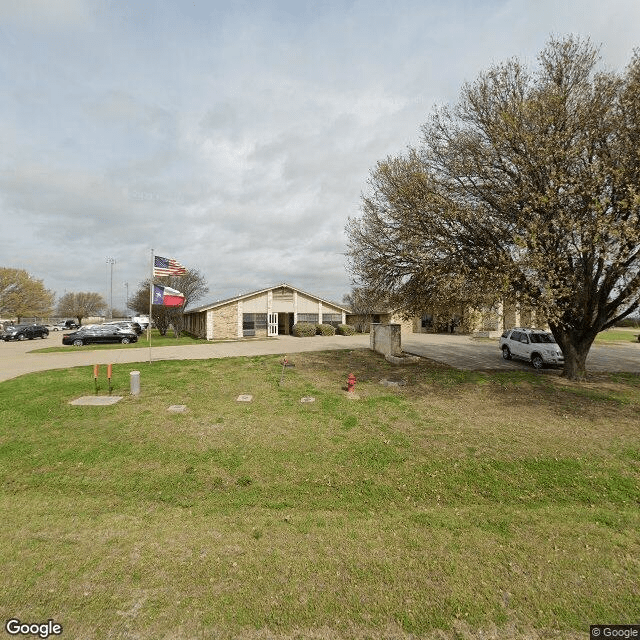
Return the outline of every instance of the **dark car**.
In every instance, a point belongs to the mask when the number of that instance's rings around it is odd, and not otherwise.
[[[10,325],[5,328],[4,333],[2,337],[4,341],[15,340],[31,340],[35,338],[47,338],[49,334],[48,329],[42,325],[36,325],[19,324],[15,325]]]
[[[86,344],[103,343],[120,343],[125,344],[137,342],[138,338],[135,332],[124,330],[118,326],[110,325],[102,325],[93,327],[81,328],[80,330],[64,335],[61,342],[65,345],[70,345],[81,346]]]

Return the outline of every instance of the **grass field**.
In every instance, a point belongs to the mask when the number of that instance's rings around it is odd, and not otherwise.
[[[381,639],[438,638],[586,638],[590,624],[638,622],[640,614],[640,377],[629,374],[602,376],[580,385],[532,372],[466,373],[426,362],[406,368],[393,367],[368,350],[296,354],[294,368],[282,370],[278,356],[141,364],[142,395],[128,396],[129,366],[114,368],[114,393],[126,396],[114,407],[73,407],[68,401],[94,392],[91,367],[25,376],[0,383],[0,472],[2,476],[0,554],[3,570],[2,613],[26,622],[53,620],[63,625],[63,638]],[[356,374],[358,399],[349,400],[342,388],[349,373]],[[381,379],[402,380],[400,387],[382,386]],[[184,413],[169,413],[169,405],[187,405]],[[235,401],[239,394],[253,394],[250,404]]]
[[[627,342],[638,342],[637,337],[640,333],[640,329],[634,329],[626,328],[624,329],[611,329],[599,333],[596,339],[596,343]]]

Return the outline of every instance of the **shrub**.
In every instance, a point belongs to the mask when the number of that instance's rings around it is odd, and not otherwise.
[[[338,335],[342,335],[347,336],[353,335],[357,332],[354,326],[345,324],[341,324],[337,326],[337,331]]]
[[[325,336],[331,336],[335,335],[336,331],[335,327],[329,324],[318,324],[316,330],[317,334]]]
[[[311,337],[316,335],[316,325],[312,323],[306,323],[302,322],[294,325],[293,328],[293,335],[297,337]]]

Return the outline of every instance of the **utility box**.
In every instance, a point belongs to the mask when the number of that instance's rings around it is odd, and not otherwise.
[[[140,394],[140,371],[130,371],[130,391],[131,395],[136,395],[136,396]]]

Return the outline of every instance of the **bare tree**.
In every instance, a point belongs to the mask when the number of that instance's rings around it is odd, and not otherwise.
[[[587,41],[569,37],[549,40],[533,73],[515,58],[494,67],[463,87],[458,104],[436,110],[423,128],[422,144],[402,156],[380,161],[372,172],[369,191],[363,198],[363,217],[349,222],[350,261],[361,283],[386,292],[407,311],[418,311],[433,303],[443,307],[463,303],[478,306],[489,305],[503,297],[516,297],[546,319],[565,356],[564,375],[572,379],[584,378],[586,357],[596,335],[634,312],[640,304],[640,54],[637,50],[624,73],[597,71],[598,51]]]
[[[82,325],[82,320],[85,318],[98,315],[107,308],[107,304],[103,297],[99,294],[94,292],[86,292],[72,293],[70,292],[63,295],[60,299],[57,306],[57,314],[60,316],[70,316],[78,319],[78,324]]]
[[[154,278],[153,283],[173,288],[184,294],[186,302],[180,307],[166,307],[159,305],[152,305],[152,318],[161,335],[166,335],[170,325],[173,329],[175,337],[179,337],[184,327],[184,310],[190,305],[202,298],[209,290],[204,277],[198,270],[190,269],[182,276],[166,276]],[[149,314],[150,281],[147,279],[140,284],[138,289],[129,302],[129,307],[140,314]]]
[[[343,303],[348,306],[352,314],[359,318],[356,322],[356,329],[360,332],[368,332],[371,324],[375,315],[384,312],[389,311],[387,300],[380,296],[378,292],[360,287],[353,287],[350,293],[343,296]]]
[[[25,270],[10,268],[0,268],[0,315],[15,317],[19,323],[23,317],[33,316],[38,317],[45,317],[50,315],[54,299],[54,293],[46,289],[42,281],[34,278]]]

